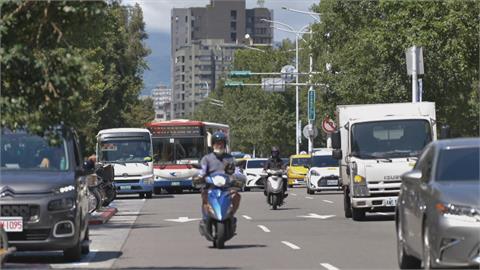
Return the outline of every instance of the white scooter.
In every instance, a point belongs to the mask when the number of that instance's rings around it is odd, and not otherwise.
[[[266,177],[265,194],[267,199],[267,203],[272,206],[272,209],[275,210],[284,203],[286,196],[284,189],[284,181],[287,181],[287,177],[285,174],[284,170],[272,170],[270,169],[265,172],[267,173],[262,173],[262,176]]]

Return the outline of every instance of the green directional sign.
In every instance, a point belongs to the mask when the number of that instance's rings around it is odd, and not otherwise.
[[[243,86],[243,82],[239,81],[233,81],[227,80],[229,81],[226,81],[224,86],[227,87],[239,87]]]
[[[229,73],[230,77],[250,77],[252,75],[251,72],[252,71],[246,70],[241,70],[239,71],[232,71]]]
[[[308,120],[315,120],[315,100],[316,96],[315,91],[313,88],[310,88],[309,92],[308,90]]]

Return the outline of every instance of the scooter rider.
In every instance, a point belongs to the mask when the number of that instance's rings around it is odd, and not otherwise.
[[[215,132],[212,136],[212,141],[213,152],[206,155],[202,158],[200,163],[201,167],[201,173],[192,180],[195,182],[200,182],[204,177],[214,173],[223,173],[231,175],[235,173],[234,157],[224,151],[226,151],[227,138],[225,134],[219,131],[220,132]],[[233,216],[238,209],[240,204],[241,196],[236,190],[230,189],[232,204],[231,215]],[[204,188],[201,193],[202,201],[202,207],[203,211],[208,212],[208,189]]]
[[[282,159],[280,157],[280,151],[278,147],[274,146],[273,146],[271,150],[271,156],[267,161],[264,166],[264,169],[265,173],[268,169],[275,170],[285,170],[286,168],[285,164],[284,164]],[[286,193],[287,189],[287,181],[283,181],[283,189],[285,193],[285,198],[289,195]]]

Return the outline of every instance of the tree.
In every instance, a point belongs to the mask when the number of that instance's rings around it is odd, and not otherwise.
[[[436,102],[438,122],[451,124],[455,136],[479,136],[479,86],[478,75],[479,43],[478,36],[480,25],[479,17],[480,3],[475,1],[366,1],[346,2],[334,0],[324,0],[313,9],[322,14],[322,22],[314,26],[314,38],[311,45],[317,60],[323,68],[328,62],[333,68],[329,71],[323,70],[316,80],[329,85],[324,88],[319,102],[321,107],[326,109],[332,116],[335,104],[411,102],[411,80],[406,71],[405,49],[414,45],[423,46],[424,52],[425,74],[423,78],[424,91],[423,100]]]

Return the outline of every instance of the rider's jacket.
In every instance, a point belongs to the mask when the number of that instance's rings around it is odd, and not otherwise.
[[[284,164],[282,159],[278,157],[279,158],[270,157],[272,158],[268,159],[264,166],[264,170],[272,169],[273,170],[279,170],[284,169]]]
[[[213,173],[220,173],[233,174],[235,169],[234,163],[234,159],[231,155],[226,153],[218,155],[212,152],[206,155],[202,158],[200,163],[201,169],[200,176],[207,176]]]

